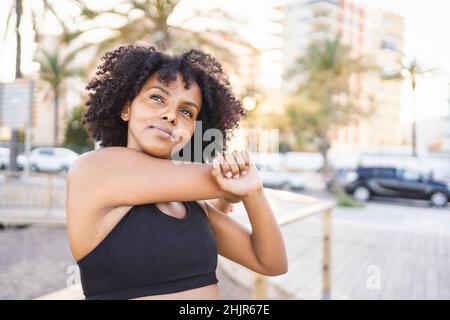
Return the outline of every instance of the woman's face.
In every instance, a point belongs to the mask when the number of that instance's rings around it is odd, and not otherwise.
[[[181,76],[178,73],[176,81],[171,82],[166,85],[158,80],[156,74],[153,74],[144,85],[140,92],[131,103],[126,105],[123,110],[121,117],[124,121],[128,121],[128,138],[127,147],[141,151],[158,158],[170,159],[172,153],[179,150],[189,141],[193,134],[195,129],[195,121],[200,111],[202,103],[202,98],[201,91],[197,83],[191,81],[189,89],[185,89],[185,84]],[[173,138],[171,140],[170,133],[172,133]],[[165,131],[169,132],[169,134],[163,132]]]

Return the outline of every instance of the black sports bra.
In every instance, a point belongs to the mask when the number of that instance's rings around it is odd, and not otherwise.
[[[115,226],[109,234],[89,253],[77,262],[80,269],[81,283],[86,299],[130,299],[143,296],[172,293],[200,287],[216,283],[217,251],[215,238],[206,215],[201,206],[195,201],[183,202],[186,208],[186,215],[183,219],[179,219],[162,212],[154,203],[134,206]]]

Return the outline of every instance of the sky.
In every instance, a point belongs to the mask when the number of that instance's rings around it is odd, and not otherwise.
[[[430,77],[419,79],[417,90],[417,101],[418,119],[422,119],[445,116],[449,111],[450,53],[450,41],[444,36],[450,29],[450,0],[392,0],[388,1],[370,0],[358,0],[356,1],[369,7],[379,8],[402,15],[405,20],[404,49],[406,59],[416,57],[420,63],[427,67],[439,69],[438,75]],[[280,77],[281,71],[279,62],[281,58],[280,52],[269,49],[282,45],[279,38],[272,35],[280,29],[276,24],[270,23],[270,19],[276,15],[271,7],[281,4],[286,0],[230,0],[226,1],[214,0],[181,0],[179,15],[174,17],[174,23],[178,19],[183,17],[183,12],[196,8],[201,8],[205,9],[219,7],[229,12],[237,20],[236,29],[239,34],[255,46],[263,50],[261,59],[262,81],[268,87],[276,88],[281,84]],[[7,38],[6,45],[0,44],[0,81],[11,81],[14,76],[14,35]],[[409,88],[405,82],[402,92],[402,122],[410,122],[410,108],[412,97]],[[25,72],[37,67],[31,63],[33,47],[27,44],[24,48],[23,63],[23,68]],[[12,0],[0,0],[0,21],[4,22],[6,17],[6,8],[11,4]],[[24,42],[31,42],[32,35],[24,22],[23,33]],[[51,31],[59,29],[51,24],[45,29]],[[0,33],[4,27],[0,26]],[[95,3],[104,3],[100,0]]]

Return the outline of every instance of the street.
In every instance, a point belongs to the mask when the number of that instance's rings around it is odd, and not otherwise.
[[[427,202],[378,199],[369,203],[363,208],[352,208],[336,207],[333,211],[331,243],[331,299],[450,299],[450,276],[448,272],[450,268],[450,208],[429,208]],[[288,253],[289,263],[289,273],[270,279],[273,283],[290,293],[292,299],[320,299],[322,294],[321,290],[322,280],[321,266],[322,258],[322,215],[316,215],[291,224],[282,228]],[[304,193],[325,199],[331,199],[328,194],[316,191]],[[240,268],[232,267],[237,277],[246,278],[248,274]],[[289,207],[289,203],[283,202],[285,208]]]

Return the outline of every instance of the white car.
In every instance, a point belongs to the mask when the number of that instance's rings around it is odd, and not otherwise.
[[[7,148],[0,148],[0,170],[2,170],[6,169],[9,165],[9,160],[10,150]]]
[[[0,147],[0,170],[4,170],[8,168],[9,168],[10,154],[10,149],[8,148]],[[26,158],[24,155],[20,154],[17,157],[17,162],[19,169],[19,170],[23,170],[26,163]]]
[[[79,154],[69,149],[63,148],[44,147],[40,147],[32,150],[29,157],[28,161],[29,165],[31,171],[65,171],[67,172],[73,162],[79,155]]]
[[[260,176],[265,187],[269,187],[285,189],[295,189],[300,190],[304,188],[304,180],[302,176],[298,173],[285,171],[269,166],[256,165]]]

